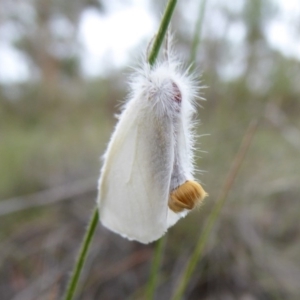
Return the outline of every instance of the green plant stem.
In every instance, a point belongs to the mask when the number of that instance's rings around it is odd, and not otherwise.
[[[87,229],[80,249],[78,257],[74,266],[74,267],[64,298],[64,300],[69,300],[73,299],[76,289],[81,271],[83,267],[88,251],[90,245],[97,226],[99,217],[98,209],[99,208],[95,207]]]
[[[150,277],[148,281],[146,299],[149,300],[153,300],[155,295],[156,284],[160,266],[163,254],[164,247],[166,243],[166,237],[164,237],[157,241],[155,247],[154,255],[151,268]]]
[[[78,283],[79,278],[85,261],[87,256],[88,250],[90,245],[98,223],[99,215],[98,209],[99,208],[95,207],[89,224],[83,240],[79,254],[77,259],[71,276],[68,285],[65,295],[63,299],[66,300],[72,300],[74,296]],[[176,0],[169,0],[164,14],[157,34],[154,40],[152,48],[148,58],[148,61],[150,65],[154,64],[156,60],[162,43],[164,38],[173,13],[175,7],[177,2]],[[159,240],[157,248],[155,252],[154,265],[156,265],[156,272],[159,268],[160,262],[163,250],[163,242]],[[155,290],[155,280],[153,280],[152,283],[153,294]]]
[[[250,145],[257,128],[257,121],[252,121],[248,127],[248,128],[241,143],[240,147],[234,159],[231,167],[226,177],[224,184],[217,201],[213,209],[208,218],[208,220],[199,238],[198,242],[194,251],[184,271],[178,286],[174,293],[173,300],[178,300],[182,299],[183,294],[198,262],[203,253],[205,247],[213,227],[216,221],[227,198],[228,194],[232,187],[239,170],[244,159],[247,151]]]
[[[167,30],[173,13],[177,2],[177,0],[169,0],[166,7],[164,14],[162,18],[158,32],[153,43],[153,45],[150,53],[148,57],[148,61],[150,65],[154,64],[157,58],[159,51]]]
[[[194,68],[196,59],[197,51],[199,47],[201,41],[202,31],[202,27],[205,11],[207,0],[202,0],[199,6],[199,11],[194,33],[193,39],[190,56],[190,63],[192,64],[191,69],[193,69]]]
[[[150,65],[154,64],[156,60],[161,46],[164,38],[166,34],[169,24],[177,2],[177,0],[169,0],[166,7],[158,32],[156,36],[150,53],[148,57],[148,61]],[[161,238],[160,240],[156,242],[154,255],[152,265],[150,276],[147,286],[147,293],[146,295],[148,300],[154,299],[158,274],[164,250],[165,238]]]

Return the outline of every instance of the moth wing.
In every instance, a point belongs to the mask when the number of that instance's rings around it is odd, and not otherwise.
[[[151,242],[162,236],[166,231],[168,226],[167,222],[168,208],[169,187],[174,156],[172,149],[174,144],[170,119],[155,119],[153,115],[134,103],[130,104],[121,116],[107,151],[104,164],[99,182],[99,192],[98,201],[100,212],[100,219],[103,225],[113,231],[131,240],[135,240],[145,243]]]

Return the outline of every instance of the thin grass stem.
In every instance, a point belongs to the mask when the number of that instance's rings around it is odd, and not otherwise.
[[[89,247],[90,245],[97,226],[99,217],[98,209],[99,208],[95,207],[92,214],[89,224],[84,237],[78,257],[74,266],[74,267],[67,289],[64,298],[64,300],[69,300],[73,299],[78,283],[79,277],[85,261],[87,256]]]
[[[148,61],[150,65],[154,65],[154,64],[156,60],[161,46],[165,36],[172,16],[177,2],[177,0],[169,0],[166,7],[164,14],[162,18],[158,32],[153,43],[153,45],[148,57]]]
[[[193,70],[195,66],[197,51],[201,42],[202,32],[202,26],[204,18],[207,0],[203,0],[200,2],[198,16],[195,28],[192,45],[190,55],[191,70]]]
[[[146,293],[146,299],[149,300],[153,300],[155,296],[156,285],[160,267],[164,250],[166,242],[166,237],[162,238],[156,242],[154,254],[152,264],[150,275],[150,277],[148,281]]]
[[[203,252],[213,227],[216,222],[218,217],[232,187],[235,179],[241,166],[244,159],[247,151],[252,141],[257,128],[258,122],[254,119],[249,125],[244,136],[239,149],[233,161],[230,169],[225,179],[225,181],[218,198],[216,203],[213,209],[208,218],[208,220],[200,236],[195,249],[182,275],[177,288],[174,293],[172,300],[177,300],[181,299],[195,268],[203,254]]]
[[[166,7],[158,32],[153,43],[153,45],[148,57],[148,61],[150,65],[154,65],[163,41],[168,29],[169,24],[174,11],[175,7],[177,3],[177,0],[169,0]],[[160,266],[163,255],[165,243],[165,238],[161,238],[160,240],[156,242],[150,277],[148,281],[146,292],[146,299],[150,300],[154,299],[157,281]]]
[[[65,295],[63,299],[66,300],[72,300],[75,294],[81,272],[85,262],[87,256],[88,250],[90,245],[98,223],[99,215],[98,209],[99,208],[95,207],[89,224],[83,240],[79,254],[77,259],[71,276],[68,285]],[[162,43],[164,38],[177,2],[177,0],[169,0],[166,7],[158,32],[154,40],[153,44],[148,60],[149,64],[152,65],[154,64],[156,60]],[[161,246],[156,246],[158,247],[155,253],[156,253],[154,259],[157,271],[159,268],[160,262],[162,255],[163,251],[163,242],[158,242],[158,245],[162,244]],[[153,293],[154,295],[155,289],[156,281],[154,280],[151,287]]]

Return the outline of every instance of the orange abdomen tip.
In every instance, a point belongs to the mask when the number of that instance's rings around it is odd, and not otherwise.
[[[186,182],[175,189],[171,192],[169,199],[168,205],[171,210],[177,213],[182,211],[185,209],[191,210],[192,209],[196,206],[200,204],[204,198],[208,195],[204,190],[200,184],[194,181],[186,181]]]

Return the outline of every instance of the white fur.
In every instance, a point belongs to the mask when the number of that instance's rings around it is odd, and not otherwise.
[[[193,125],[192,118],[194,111],[194,101],[196,97],[196,86],[193,79],[181,71],[180,64],[168,54],[168,60],[156,64],[152,69],[146,62],[131,79],[131,92],[129,98],[124,106],[104,157],[104,161],[99,181],[98,203],[101,223],[107,228],[131,240],[136,240],[143,243],[148,243],[158,239],[174,224],[188,213],[188,209],[177,214],[168,208],[168,200],[170,192],[187,180],[193,180]],[[176,97],[176,85],[181,93],[181,104],[174,101]]]

